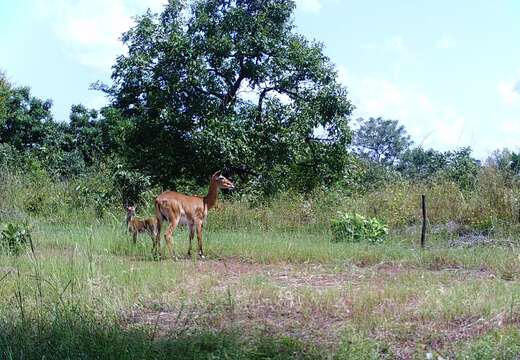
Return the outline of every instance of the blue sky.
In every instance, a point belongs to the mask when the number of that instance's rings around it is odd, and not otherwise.
[[[520,145],[520,33],[520,1],[422,1],[402,0],[398,1],[298,0],[295,20],[298,32],[324,43],[326,53],[337,66],[340,79],[348,88],[350,97],[356,107],[353,117],[380,117],[398,119],[405,125],[416,144],[443,150],[470,145],[478,157],[483,158],[494,149],[505,147],[518,151]],[[34,94],[54,101],[53,112],[57,120],[66,120],[71,104],[82,103],[90,107],[98,107],[106,103],[101,93],[88,90],[89,84],[97,80],[109,82],[110,68],[116,55],[125,51],[117,39],[120,33],[132,25],[132,17],[150,7],[154,10],[160,9],[165,0],[33,0],[17,1],[2,0],[0,6],[0,67],[16,85],[30,85]]]

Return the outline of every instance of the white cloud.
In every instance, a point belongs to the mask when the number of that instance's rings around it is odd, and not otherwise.
[[[435,42],[434,46],[438,49],[449,49],[454,48],[456,47],[456,43],[454,39],[451,36],[445,35],[444,36],[440,38]]]
[[[475,142],[472,133],[468,131],[467,123],[465,117],[450,107],[438,104],[427,95],[411,87],[402,87],[389,80],[365,77],[360,79],[350,78],[349,87],[353,102],[356,107],[354,117],[382,117],[386,119],[395,119],[405,126],[417,146],[421,145],[425,147],[431,147],[441,150],[453,149],[462,146],[472,146]]]
[[[76,0],[72,1],[58,0],[44,2],[35,2],[35,17],[40,20],[46,22],[63,45],[65,52],[77,59],[83,65],[108,72],[117,55],[124,53],[124,48],[119,39],[122,33],[130,28],[134,23],[132,17],[143,12],[149,7],[154,11],[158,11],[168,0],[148,0],[144,1],[130,0]]]
[[[336,68],[338,68],[338,81],[344,85],[346,86],[350,85],[348,83],[350,78],[349,75],[348,71],[346,67],[342,65],[340,65]]]
[[[440,145],[445,148],[452,148],[466,145],[470,145],[471,139],[468,138],[465,127],[465,119],[459,114],[451,108],[444,108],[434,114],[433,121],[429,124],[432,129],[432,139],[435,143]]]
[[[495,143],[493,148],[491,148],[491,151],[498,147],[507,148],[516,151],[520,149],[520,145],[518,141],[518,134],[520,134],[520,118],[517,119],[510,119],[501,121],[498,127],[499,131],[497,138],[498,137],[500,141],[500,147]]]
[[[424,95],[418,95],[418,102],[423,109],[429,113],[433,112],[434,110],[434,108],[428,96]]]
[[[367,42],[369,43],[365,43],[361,45],[361,48],[367,50],[373,50],[377,48],[377,46],[375,42]]]
[[[520,80],[505,80],[498,83],[498,92],[504,103],[509,104],[520,104]]]
[[[501,122],[499,127],[503,132],[507,133],[514,132],[518,134],[519,132],[520,134],[520,119],[518,120],[506,120]]]
[[[406,48],[403,37],[401,36],[393,36],[392,38],[388,39],[386,44],[388,48],[399,51],[406,50]]]
[[[105,95],[98,92],[93,92],[86,98],[85,105],[87,108],[98,109],[107,105],[109,101]]]
[[[316,13],[317,13],[321,10],[322,6],[322,1],[320,0],[296,0],[296,2],[297,6],[303,8],[301,9],[307,12]]]
[[[483,160],[495,149],[506,147],[513,150],[519,149],[518,136],[520,132],[520,117],[514,116],[515,112],[507,111],[501,114],[497,113],[491,118],[486,115],[481,115],[477,112],[461,112],[456,103],[457,99],[440,101],[434,94],[430,94],[422,88],[421,84],[402,83],[397,76],[394,81],[386,77],[357,75],[355,71],[343,65],[338,65],[338,80],[348,86],[350,99],[356,107],[351,119],[374,117],[381,117],[387,119],[395,119],[405,126],[415,144],[428,148],[432,148],[442,151],[451,150],[465,146],[470,146],[473,150],[473,156]],[[501,83],[501,88],[504,101],[520,104],[520,70],[511,80]],[[352,126],[356,127],[353,121]]]
[[[480,151],[482,154],[482,158],[486,157],[494,150],[502,148],[507,148],[514,151],[518,151],[520,149],[518,141],[518,135],[520,132],[520,118],[516,119],[510,118],[506,120],[498,121],[493,127],[493,133],[482,138],[480,144]]]
[[[498,85],[498,92],[502,100],[506,104],[520,104],[520,70],[518,70],[516,74],[511,79],[500,81]]]
[[[373,117],[382,116],[401,118],[407,113],[405,105],[406,100],[401,90],[388,80],[371,78],[363,78],[360,82],[358,86],[351,85],[351,92],[356,93],[357,100],[355,105],[365,113],[372,114]]]

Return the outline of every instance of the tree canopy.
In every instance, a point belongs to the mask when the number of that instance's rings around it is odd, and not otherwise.
[[[122,36],[122,40],[128,48],[128,54],[119,56],[113,69],[111,85],[98,84],[94,85],[108,94],[115,109],[131,124],[125,140],[126,146],[124,153],[129,166],[140,169],[162,184],[174,186],[177,178],[192,177],[204,182],[212,169],[221,168],[239,176],[242,182],[260,186],[267,193],[290,185],[305,190],[340,179],[349,160],[347,149],[350,139],[348,120],[353,107],[347,97],[346,89],[338,83],[334,65],[323,53],[323,45],[308,40],[294,32],[292,16],[295,6],[291,0],[205,0],[192,2],[188,5],[181,1],[170,1],[161,14],[147,13],[137,18],[136,25]]]
[[[31,95],[29,87],[15,87],[10,84],[5,75],[0,72],[0,143],[7,143],[20,150],[30,149],[43,143],[51,135],[53,128],[57,125],[53,121],[51,112],[52,100],[43,100]]]
[[[396,165],[399,161],[400,157],[408,150],[413,143],[403,125],[399,125],[397,120],[384,119],[380,117],[376,118],[371,117],[367,120],[362,118],[358,119],[359,127],[355,132],[353,144],[356,152],[360,157],[373,161],[381,165],[390,166]]]
[[[471,156],[472,151],[470,147],[465,147],[452,151],[441,152],[431,149],[426,150],[421,147],[417,147],[404,153],[398,166],[397,170],[406,177],[415,180],[431,180],[434,176],[439,175],[444,176],[458,184],[461,189],[470,189],[474,186],[479,169],[480,163]]]

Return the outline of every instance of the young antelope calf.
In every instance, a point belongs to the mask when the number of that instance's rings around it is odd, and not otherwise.
[[[126,219],[127,229],[132,235],[134,244],[135,245],[138,233],[148,232],[153,241],[154,241],[158,233],[157,219],[153,218],[141,219],[136,218],[136,206],[128,206]]]

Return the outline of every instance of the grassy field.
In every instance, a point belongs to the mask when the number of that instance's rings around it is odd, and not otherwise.
[[[441,236],[431,236],[427,250],[417,249],[417,235],[391,234],[383,245],[332,243],[328,231],[268,231],[260,229],[215,230],[209,222],[204,244],[208,259],[152,260],[151,239],[143,234],[135,246],[119,221],[69,224],[55,224],[41,220],[32,220],[32,227],[35,249],[19,256],[1,255],[0,260],[0,358],[39,359],[43,358],[216,359],[322,358],[327,359],[424,359],[429,352],[435,357],[469,359],[515,359],[520,353],[520,250],[514,240],[495,241],[483,246],[461,247]],[[187,231],[182,230],[175,233],[175,245],[178,255],[187,254]]]

